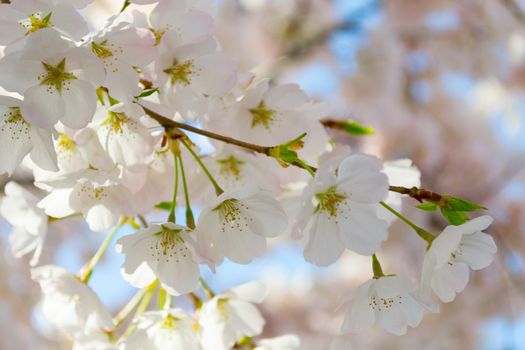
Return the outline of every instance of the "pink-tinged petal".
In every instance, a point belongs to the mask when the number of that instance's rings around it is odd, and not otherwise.
[[[65,107],[61,95],[54,88],[42,85],[36,85],[27,90],[24,96],[24,101],[21,107],[22,114],[27,121],[36,126],[46,129],[52,129],[59,119],[63,118],[65,111]]]
[[[61,119],[62,123],[67,126],[76,129],[84,128],[92,119],[96,109],[97,99],[95,89],[92,84],[82,80],[74,80],[70,82],[69,86],[62,91],[62,97],[65,110],[63,117]]]
[[[336,262],[344,251],[344,246],[339,237],[339,229],[335,220],[324,214],[315,214],[309,225],[304,230],[309,236],[307,244],[305,247],[304,254],[305,260],[319,266],[327,266]]]
[[[217,54],[206,55],[195,59],[193,63],[195,71],[191,78],[191,86],[195,88],[198,92],[208,95],[214,96],[223,94],[229,91],[235,86],[237,74],[236,66],[233,60],[227,56],[221,53],[215,53]]]

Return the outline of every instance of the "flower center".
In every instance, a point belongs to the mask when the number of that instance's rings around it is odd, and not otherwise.
[[[170,81],[172,85],[174,85],[180,82],[181,84],[186,86],[190,85],[191,81],[191,75],[194,74],[192,63],[192,60],[188,60],[180,64],[177,59],[173,59],[172,66],[163,71],[170,76]]]
[[[123,125],[129,122],[130,120],[124,113],[118,112],[108,111],[109,116],[102,123],[103,126],[107,126],[112,132],[116,134],[124,132],[123,131]]]
[[[150,28],[151,33],[154,35],[155,39],[155,46],[158,46],[160,43],[164,34],[168,31],[169,27],[168,28],[162,29],[158,29]]]
[[[113,56],[113,54],[112,50],[108,47],[108,43],[107,40],[105,40],[97,44],[96,42],[92,42],[91,46],[92,50],[92,51],[98,58],[103,59],[108,58]],[[114,46],[113,44],[110,46]]]
[[[345,201],[347,197],[345,195],[337,193],[335,186],[331,186],[326,192],[316,193],[315,197],[318,202],[318,204],[315,211],[318,212],[319,211],[328,212],[332,217],[342,213],[341,206]]]
[[[457,249],[452,253],[447,263],[449,266],[453,266],[457,259],[463,255],[463,243],[460,243]]]
[[[26,19],[19,22],[25,30],[26,29],[28,34],[35,32],[41,29],[47,28],[52,26],[51,20],[52,12],[43,17],[41,13],[35,13]]]
[[[180,235],[181,229],[173,230],[162,226],[163,230],[154,234],[158,239],[150,247],[152,257],[156,258],[156,261],[160,261],[161,258],[168,262],[174,258],[177,263],[185,259],[190,256],[190,252],[185,243],[184,239]]]
[[[61,152],[66,153],[73,153],[75,149],[76,145],[75,141],[74,141],[66,135],[62,133],[59,133],[58,146]]]
[[[19,107],[10,107],[8,111],[3,114],[4,120],[1,124],[1,130],[5,130],[8,129],[10,136],[11,140],[15,141],[19,140],[21,136],[27,137],[31,138],[30,131],[30,124],[22,117],[21,112]]]
[[[180,319],[170,314],[168,314],[163,320],[161,328],[171,329],[175,329],[176,328],[176,324]]]
[[[212,210],[218,211],[221,219],[221,231],[225,232],[227,228],[243,231],[245,227],[248,227],[248,223],[254,220],[250,217],[244,215],[242,209],[247,210],[248,208],[237,200],[235,199],[229,199],[224,201],[218,206]]]
[[[257,108],[248,109],[252,116],[252,122],[251,127],[253,128],[261,124],[264,128],[269,129],[271,125],[275,120],[275,115],[276,111],[274,110],[268,109],[264,100],[261,100]]]
[[[41,85],[46,85],[48,92],[53,93],[53,89],[60,93],[62,92],[63,88],[69,89],[70,81],[78,79],[75,75],[65,70],[66,58],[64,58],[55,66],[42,62],[46,72],[38,77]]]
[[[368,306],[373,310],[379,311],[379,312],[383,311],[387,311],[393,307],[396,303],[398,304],[402,304],[403,302],[403,296],[399,295],[393,298],[381,298],[374,295],[370,297]]]
[[[231,175],[236,178],[234,179],[240,180],[241,175],[240,177],[241,172],[240,167],[241,166],[246,163],[243,161],[239,160],[232,155],[231,154],[228,158],[217,160],[217,162],[220,166],[220,171],[219,169],[220,174],[221,174],[225,176]]]

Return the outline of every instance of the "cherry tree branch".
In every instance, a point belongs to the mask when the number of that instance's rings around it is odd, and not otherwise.
[[[274,147],[256,145],[209,131],[205,130],[172,120],[163,116],[140,104],[148,116],[155,120],[165,127],[171,127],[188,131],[213,139],[241,147],[254,152],[270,156],[270,150]],[[414,187],[410,188],[399,186],[390,186],[389,191],[407,195],[421,202],[425,200],[436,202],[440,202],[442,195],[425,189]],[[305,164],[291,163],[291,165],[304,169],[308,167],[314,174],[318,168]]]
[[[262,146],[253,144],[232,138],[195,127],[169,119],[153,111],[142,105],[141,106],[144,110],[148,116],[155,120],[165,127],[167,126],[185,130],[204,136],[227,143],[235,145],[252,151],[258,153],[269,155],[269,152],[272,147]]]

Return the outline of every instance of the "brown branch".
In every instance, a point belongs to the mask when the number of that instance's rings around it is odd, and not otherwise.
[[[263,154],[271,157],[270,150],[274,147],[262,146],[253,144],[215,133],[172,120],[160,115],[144,106],[139,104],[143,108],[147,115],[158,122],[164,127],[168,127],[185,130],[217,140],[230,144],[238,146],[254,152]],[[425,189],[420,189],[416,187],[409,188],[398,186],[390,186],[389,191],[407,195],[421,202],[425,200],[438,203],[442,199],[442,195]],[[309,165],[305,165],[313,172],[317,172],[317,168]],[[303,165],[296,163],[291,163],[291,165],[304,169]]]
[[[401,193],[399,194],[407,195],[421,202],[425,200],[430,202],[439,203],[443,196],[440,194],[424,189],[415,187],[409,188],[398,186],[390,186],[388,191],[394,192]]]
[[[236,145],[243,148],[250,150],[254,152],[263,154],[268,156],[270,151],[272,147],[256,145],[229,137],[211,132],[206,130],[201,129],[182,123],[172,120],[160,115],[144,106],[139,104],[144,110],[146,114],[158,122],[165,127],[171,127],[188,131],[217,140],[230,144]]]

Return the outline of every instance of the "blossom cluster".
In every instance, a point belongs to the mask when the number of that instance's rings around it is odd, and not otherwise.
[[[225,259],[246,265],[265,253],[269,241],[289,235],[303,247],[305,261],[322,267],[336,263],[346,250],[371,258],[372,278],[350,293],[345,303],[347,310],[342,332],[360,332],[376,324],[398,336],[420,323],[425,312],[439,312],[439,301],[450,302],[467,286],[470,270],[484,269],[491,263],[497,247],[486,230],[493,220],[487,215],[470,220],[466,213],[483,208],[474,203],[420,189],[420,173],[409,159],[385,161],[333,143],[325,127],[350,125],[340,121],[329,123],[330,105],[310,99],[296,84],[277,85],[238,69],[235,60],[224,53],[215,37],[213,1],[166,0],[125,2],[121,12],[110,18],[104,27],[91,32],[81,13],[89,1],[43,0],[16,0],[0,6],[0,44],[5,48],[0,63],[0,172],[12,176],[21,164],[32,172],[35,186],[46,194],[38,194],[10,181],[0,202],[0,214],[12,225],[11,242],[15,257],[33,253],[31,265],[38,265],[49,227],[80,216],[94,233],[112,230],[95,256],[77,276],[57,266],[42,266],[32,269],[33,279],[42,286],[42,308],[49,321],[75,342],[74,349],[297,349],[300,341],[291,335],[265,340],[253,339],[263,332],[264,320],[254,304],[263,301],[264,289],[259,283],[244,285],[215,295],[201,278],[202,264],[214,271]],[[117,240],[117,252],[124,255],[121,277],[140,291],[114,319],[88,285],[91,274],[118,229],[129,223],[136,231]],[[388,236],[388,227],[399,217],[428,244],[418,285],[405,276],[384,274],[376,254]],[[419,209],[440,210],[450,224],[438,236],[419,227],[399,213],[402,194],[424,202]],[[215,151],[203,155],[186,132],[208,137]],[[187,295],[196,307],[193,313],[172,306],[172,296]],[[155,291],[160,302],[158,310],[147,310]],[[161,212],[167,220],[148,222],[148,218]],[[176,208],[185,208],[185,221],[176,215]],[[131,320],[126,331],[120,326]]]

